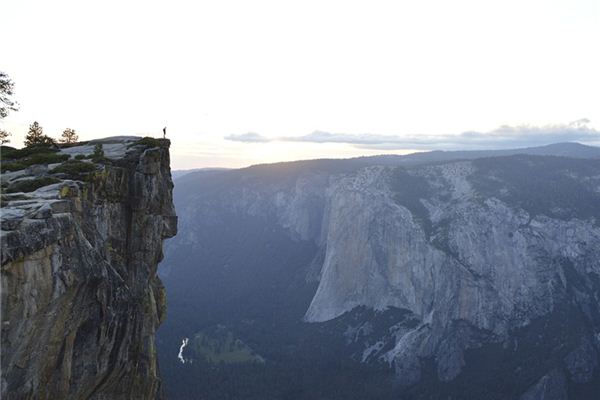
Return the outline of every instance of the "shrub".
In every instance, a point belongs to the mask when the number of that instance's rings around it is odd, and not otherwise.
[[[75,147],[82,146],[86,144],[87,143],[86,141],[82,141],[80,142],[66,143],[62,142],[56,143],[57,147],[61,149]]]
[[[127,147],[130,147],[138,145],[143,146],[148,148],[159,147],[161,146],[161,142],[160,139],[158,139],[150,137],[145,137],[131,144]]]
[[[66,154],[44,153],[39,153],[31,156],[27,161],[29,165],[42,164],[48,164],[64,162],[70,158],[70,155]]]
[[[20,170],[25,169],[28,165],[21,162],[12,162],[8,163],[2,163],[0,170],[3,173],[7,171],[16,171]]]
[[[101,143],[97,143],[94,147],[94,152],[90,155],[85,158],[91,158],[92,161],[97,163],[109,161],[105,156],[103,148],[103,146]]]
[[[12,152],[16,150],[17,149],[11,146],[4,145],[0,145],[0,154],[4,155],[8,152]]]
[[[82,160],[86,158],[86,155],[80,154],[76,155],[75,155],[74,159],[77,160]]]
[[[60,180],[56,178],[52,177],[43,177],[34,179],[20,181],[10,185],[6,190],[6,193],[27,192],[31,192],[37,190],[38,188],[60,182]]]
[[[27,147],[34,145],[41,144],[47,144],[54,145],[54,140],[48,136],[43,134],[43,129],[36,120],[34,123],[30,125],[29,130],[26,136],[26,139],[24,143]]]
[[[104,153],[103,146],[101,143],[97,143],[94,147],[93,158],[100,158],[104,157]]]
[[[82,174],[86,174],[97,170],[97,166],[93,164],[77,160],[69,160],[58,166],[52,170],[52,173],[64,173],[68,175],[80,177]]]
[[[62,143],[73,144],[77,142],[78,140],[78,136],[75,131],[75,130],[70,128],[66,128],[64,131],[60,140]]]
[[[8,171],[12,171],[21,170],[26,168],[32,165],[41,164],[45,164],[58,163],[66,161],[70,156],[67,154],[58,154],[51,152],[36,152],[25,157],[21,158],[16,158],[15,161],[2,163],[1,170],[3,172]]]
[[[45,153],[54,153],[59,151],[50,144],[37,144],[31,146],[20,149],[16,149],[8,146],[2,146],[2,159],[6,159],[17,160],[30,156],[34,154]]]

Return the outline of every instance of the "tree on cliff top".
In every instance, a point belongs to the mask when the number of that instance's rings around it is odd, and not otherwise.
[[[78,136],[74,130],[70,128],[66,128],[62,134],[62,138],[59,140],[63,143],[74,143],[78,141]]]
[[[11,135],[10,133],[4,130],[0,130],[0,144],[3,144],[11,142],[10,141],[9,136]]]
[[[101,161],[105,156],[103,148],[103,146],[101,143],[97,143],[94,147],[94,151],[92,155],[92,161],[97,162]]]
[[[53,139],[43,134],[43,129],[36,120],[34,123],[30,125],[24,144],[26,147],[31,146],[37,144],[52,144],[54,143]]]
[[[12,98],[14,87],[14,82],[10,79],[6,73],[0,71],[0,119],[4,118],[8,115],[9,111],[18,111],[17,104]]]

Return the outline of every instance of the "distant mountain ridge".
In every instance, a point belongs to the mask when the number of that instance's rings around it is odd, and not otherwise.
[[[242,169],[284,168],[293,170],[306,168],[311,169],[323,167],[330,165],[339,171],[350,170],[371,165],[407,166],[450,161],[475,159],[479,158],[507,156],[520,154],[592,159],[600,159],[600,147],[586,145],[575,142],[563,142],[543,146],[511,149],[486,150],[443,151],[439,150],[399,155],[390,154],[338,159],[315,159],[291,161],[272,163],[256,164]],[[225,168],[201,168],[188,170],[173,170],[173,178],[180,178],[186,175],[192,179],[196,173],[215,172],[229,170]]]
[[[172,179],[174,180],[181,177],[191,173],[198,172],[208,172],[223,171],[229,169],[227,168],[193,168],[195,169],[176,170],[172,170],[171,173]]]
[[[465,159],[464,160],[488,157],[495,157],[515,155],[519,154],[536,155],[554,156],[578,158],[600,158],[600,147],[589,146],[574,142],[564,142],[562,143],[556,143],[543,146],[512,149],[490,150],[447,151],[436,151],[417,153],[402,156],[386,155],[367,157],[368,158],[378,158],[382,159],[402,157],[398,161],[400,165],[417,164]]]

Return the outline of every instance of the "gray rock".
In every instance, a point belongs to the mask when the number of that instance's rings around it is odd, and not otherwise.
[[[70,212],[72,211],[73,203],[70,201],[65,200],[63,201],[54,201],[50,203],[49,202],[52,212],[55,213],[65,213]]]
[[[52,208],[49,203],[44,203],[37,211],[30,216],[30,218],[35,219],[47,219],[51,217],[52,215]]]
[[[40,177],[46,174],[48,170],[48,166],[43,164],[39,164],[37,165],[33,165],[27,168],[26,170],[26,174],[31,175],[35,177]]]
[[[143,149],[122,153],[123,157],[115,160],[93,182],[81,183],[66,181],[27,194],[28,200],[8,199],[2,210],[1,316],[1,398],[7,399],[157,399],[162,397],[154,339],[154,334],[165,315],[165,292],[155,272],[162,257],[162,240],[176,234],[177,222],[172,202],[168,141],[162,141],[151,157],[144,155]],[[125,148],[128,142],[124,139],[115,145]],[[31,218],[22,218],[31,211]]]

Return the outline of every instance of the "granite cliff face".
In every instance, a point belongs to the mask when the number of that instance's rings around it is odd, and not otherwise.
[[[182,267],[189,282],[194,280],[195,269],[208,276],[222,277],[223,283],[214,283],[225,292],[238,273],[253,279],[247,270],[254,267],[255,279],[268,281],[270,272],[260,272],[264,264],[273,263],[272,271],[289,269],[291,277],[276,301],[289,302],[300,279],[305,281],[304,291],[313,293],[299,318],[321,330],[334,329],[346,340],[348,355],[364,363],[389,365],[395,372],[399,391],[405,399],[470,398],[503,399],[587,399],[600,388],[600,162],[593,147],[591,157],[511,154],[501,157],[465,157],[409,163],[406,158],[356,161],[318,161],[254,167],[243,170],[183,176],[181,192],[175,196],[179,213],[187,217],[179,236],[171,243],[166,262],[175,271]],[[205,254],[212,264],[198,263],[193,248],[213,244],[211,236],[235,242],[242,253],[231,256]],[[269,232],[280,230],[306,250],[304,268],[295,267],[297,256],[289,250],[281,262]],[[237,232],[247,231],[266,236],[264,241],[253,240],[247,245]],[[254,263],[255,247],[274,252],[271,258]],[[216,221],[225,217],[237,221],[237,226],[220,227]],[[181,315],[177,325],[192,324],[194,315]],[[170,276],[168,283],[183,292],[187,287]],[[238,318],[259,324],[251,310]],[[209,316],[199,322],[236,324]],[[281,352],[286,352],[293,340],[286,338]],[[232,300],[224,298],[222,307],[227,310]],[[559,145],[550,150],[565,156]],[[240,333],[251,329],[240,323]],[[223,296],[216,290],[211,299]],[[262,301],[265,310],[272,306]]]
[[[173,206],[168,140],[142,140],[126,137],[105,139],[95,142],[103,144],[106,157],[95,162],[68,161],[60,165],[34,165],[26,169],[3,174],[2,217],[2,357],[1,398],[8,399],[154,399],[163,397],[158,371],[154,335],[165,314],[165,295],[163,286],[156,274],[157,266],[162,257],[162,241],[176,234],[177,222]],[[26,193],[18,192],[19,182],[39,183],[42,178],[54,183]],[[73,156],[93,153],[93,142],[87,145],[62,149],[61,153]]]
[[[331,188],[327,207],[326,250],[319,286],[306,315],[308,322],[328,321],[361,305],[379,310],[394,307],[410,311],[418,322],[417,326],[395,331],[391,350],[384,339],[371,340],[365,358],[381,358],[396,366],[402,384],[415,385],[421,378],[422,360],[433,358],[440,382],[449,382],[458,377],[465,365],[465,351],[492,343],[502,343],[506,346],[519,346],[519,340],[512,335],[539,320],[549,323],[551,318],[566,312],[582,320],[578,322],[563,321],[570,337],[562,339],[563,350],[553,349],[554,365],[570,375],[574,382],[590,383],[598,363],[600,330],[599,307],[600,248],[599,205],[600,163],[591,163],[594,173],[588,175],[573,167],[554,171],[550,181],[543,182],[544,177],[531,177],[530,181],[552,204],[544,210],[542,200],[528,199],[521,205],[513,183],[494,171],[481,175],[486,166],[476,162],[456,162],[406,171],[373,166],[355,175],[339,180]],[[508,160],[523,167],[522,174],[531,173],[525,167],[552,168],[552,160],[531,158]],[[574,193],[559,193],[560,176],[570,172],[570,179],[579,186]],[[563,372],[549,371],[549,379],[566,389]],[[485,184],[494,181],[497,193],[490,193]],[[416,189],[413,199],[405,197],[406,191]],[[497,169],[508,168],[500,162]],[[587,373],[577,374],[578,368]],[[551,334],[562,335],[560,330]]]

